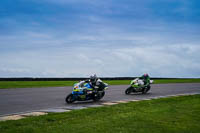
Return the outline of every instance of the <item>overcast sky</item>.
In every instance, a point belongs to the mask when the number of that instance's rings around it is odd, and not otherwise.
[[[109,0],[0,0],[0,77],[86,77],[96,72],[97,76],[113,77],[111,76],[140,76],[144,73],[148,73],[151,77],[200,77],[200,1],[198,0]]]

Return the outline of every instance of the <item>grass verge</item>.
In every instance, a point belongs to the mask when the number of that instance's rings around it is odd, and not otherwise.
[[[120,104],[111,106],[102,107],[77,110],[65,113],[54,113],[43,116],[35,117],[31,117],[15,121],[10,121],[0,122],[0,131],[3,133],[26,133],[24,132],[33,133],[61,133],[65,132],[82,133],[100,133],[104,132],[113,133],[119,132],[124,133],[131,133],[135,132],[140,133],[145,133],[149,132],[158,133],[199,133],[200,129],[199,120],[200,122],[200,95],[195,95],[193,96],[187,96],[168,98],[159,99],[147,101],[132,102],[124,104]]]
[[[74,86],[72,85],[78,81],[0,81],[0,89],[16,88],[23,88],[38,87],[55,87],[70,86]]]
[[[69,86],[73,86],[74,82],[75,83],[79,81],[0,81],[0,89],[15,88],[22,88],[39,87],[58,87]],[[155,85],[156,84],[169,83],[200,83],[200,79],[156,79],[158,80],[154,80]],[[110,85],[126,85],[130,84],[130,80],[105,80],[104,82],[108,83]]]
[[[171,83],[200,83],[200,79],[156,79],[158,80],[154,80],[155,85],[156,84],[160,84]]]

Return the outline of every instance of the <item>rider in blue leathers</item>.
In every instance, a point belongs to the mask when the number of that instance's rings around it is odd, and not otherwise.
[[[91,84],[89,85],[94,89],[92,90],[97,91],[97,88],[102,84],[104,83],[96,76],[96,74],[92,75],[91,74],[90,78],[84,81],[82,81],[81,85],[82,83],[82,87],[85,83]]]

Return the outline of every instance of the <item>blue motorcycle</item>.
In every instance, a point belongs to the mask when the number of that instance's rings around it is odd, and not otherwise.
[[[98,101],[103,98],[104,94],[105,96],[105,91],[108,87],[108,85],[107,84],[102,82],[97,86],[94,87],[96,88],[92,88],[92,86],[88,83],[83,82],[85,81],[81,81],[81,82],[74,84],[73,89],[71,94],[70,92],[69,96],[68,94],[65,100],[68,103],[72,103],[76,101],[84,101],[89,100]]]

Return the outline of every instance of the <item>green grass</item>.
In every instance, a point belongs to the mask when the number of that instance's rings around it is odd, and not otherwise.
[[[22,88],[37,87],[54,87],[69,86],[73,86],[74,82],[75,83],[79,81],[0,81],[0,89],[13,88]]]
[[[102,107],[77,110],[65,113],[54,113],[43,116],[35,117],[31,117],[15,121],[10,121],[0,122],[0,129],[1,133],[65,133],[63,132],[70,133],[135,133],[133,132],[142,133],[199,133],[200,129],[200,123],[199,125],[200,117],[200,95],[196,95],[192,96],[187,96],[168,98],[146,101],[132,102],[124,104],[120,104],[111,106]]]
[[[157,79],[159,80],[154,80],[154,83],[157,84],[170,83],[200,83],[200,79]]]
[[[15,88],[22,88],[39,87],[57,87],[66,86],[70,86],[79,81],[0,81],[0,89]],[[200,83],[200,79],[160,79],[158,80],[154,80],[155,85],[156,84],[167,83]],[[104,82],[108,83],[110,85],[126,85],[130,84],[130,80],[105,80]]]
[[[73,86],[73,84],[79,82],[77,81],[0,81],[0,89],[17,88],[22,88],[39,87],[56,87],[69,86]],[[109,84],[110,85],[122,85],[129,84],[130,82],[130,80],[105,80],[107,81],[103,81]]]

